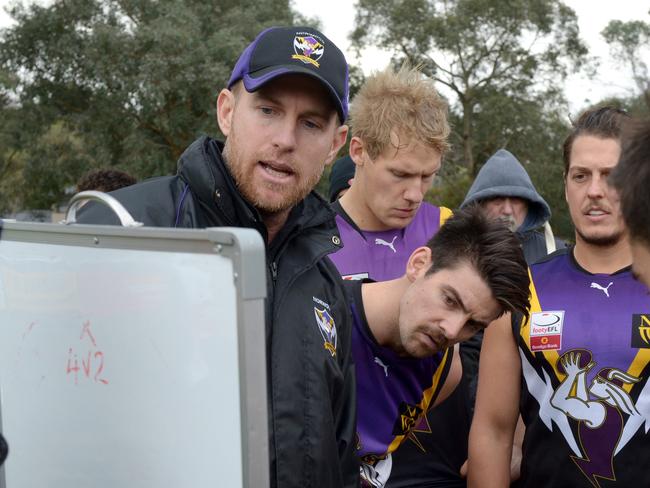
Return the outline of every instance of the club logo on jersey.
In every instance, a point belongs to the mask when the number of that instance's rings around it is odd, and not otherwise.
[[[611,367],[597,367],[591,352],[585,349],[573,349],[562,354],[555,364],[561,380],[555,390],[546,370],[542,370],[543,379],[522,353],[522,368],[528,389],[539,404],[539,418],[551,432],[560,431],[572,452],[571,458],[575,465],[594,487],[600,487],[600,479],[616,481],[614,458],[626,445],[644,423],[646,432],[650,416],[648,405],[648,386],[650,382],[646,382],[635,404],[629,392],[632,386],[643,379],[617,368]]]
[[[650,314],[633,314],[632,319],[632,340],[631,347],[636,348],[650,348]]]
[[[318,68],[321,65],[318,63],[324,52],[324,44],[322,40],[313,34],[301,32],[294,37],[293,46],[295,54],[292,55],[292,59],[296,59],[301,61],[306,64],[311,64]]]
[[[365,272],[361,273],[357,273],[355,274],[343,275],[342,278],[344,280],[361,280],[369,278],[369,273]]]
[[[422,412],[422,409],[416,405],[411,405],[405,402],[401,402],[399,409],[399,414],[393,428],[392,435],[405,435],[412,429]]]
[[[533,312],[531,316],[530,337],[531,352],[554,350],[560,350],[562,341],[562,330],[564,318],[564,311],[551,311],[545,312]]]
[[[606,296],[608,298],[610,297],[609,290],[609,289],[613,284],[613,282],[609,282],[609,284],[605,287],[595,282],[591,282],[590,288],[591,288],[597,289],[603,292]]]
[[[377,245],[381,245],[385,246],[389,248],[396,254],[396,250],[394,246],[395,240],[396,240],[398,236],[396,234],[390,242],[380,238],[376,238],[375,240],[375,244]]]
[[[332,356],[336,356],[337,338],[337,332],[334,320],[329,311],[329,305],[323,301],[313,296],[314,301],[324,307],[321,309],[316,306],[314,308],[315,317],[319,330],[324,341],[324,348],[329,351]]]

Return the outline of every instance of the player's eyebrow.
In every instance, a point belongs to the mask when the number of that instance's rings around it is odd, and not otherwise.
[[[274,94],[267,91],[266,92],[263,88],[253,93],[259,102],[267,102],[277,106],[283,106],[282,100]],[[317,117],[323,120],[323,122],[327,122],[329,120],[330,114],[325,111],[325,109],[317,108],[311,108],[300,115],[307,117]]]
[[[443,289],[452,295],[452,296],[458,305],[465,314],[470,314],[456,289],[450,285],[443,285]],[[472,318],[469,322],[470,322],[480,327],[485,328],[489,325],[489,322],[486,322]]]
[[[443,285],[443,289],[453,296],[454,300],[457,302],[459,307],[460,307],[467,315],[468,311],[465,305],[456,289],[450,285]]]

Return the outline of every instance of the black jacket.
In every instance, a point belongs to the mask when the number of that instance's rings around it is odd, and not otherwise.
[[[351,326],[349,312],[338,272],[326,256],[338,249],[339,240],[333,213],[319,196],[313,193],[293,209],[286,223],[267,250],[267,277],[268,289],[266,325],[271,478],[271,487],[332,488],[358,486],[358,469],[354,443],[356,406],[354,376],[350,350]],[[213,226],[237,226],[257,229],[266,240],[266,229],[256,209],[243,199],[222,159],[220,143],[203,136],[193,143],[180,158],[177,176],[156,178],[110,193],[120,201],[136,220],[150,226],[203,228]],[[78,222],[119,224],[113,214],[98,204],[87,204],[80,212]],[[335,325],[336,341],[320,328],[331,317]],[[326,338],[336,345],[334,356],[326,346]]]

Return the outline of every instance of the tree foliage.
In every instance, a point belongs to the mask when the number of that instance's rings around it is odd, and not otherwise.
[[[648,110],[650,110],[650,74],[647,64],[644,60],[644,54],[650,54],[650,23],[639,20],[629,21],[611,20],[602,32],[602,36],[610,46],[612,52],[618,59],[620,63],[629,67],[640,95],[643,99]]]
[[[520,99],[506,96],[494,90],[483,98],[475,115],[474,129],[476,159],[481,165],[500,148],[506,148],[517,157],[530,176],[537,190],[547,201],[553,210],[552,224],[556,234],[566,238],[572,237],[573,232],[564,197],[562,150],[561,146],[568,132],[568,121],[562,116],[560,111],[546,110],[547,97],[541,95],[527,99]],[[463,200],[474,178],[466,166],[457,164],[450,158],[445,158],[440,179],[428,196],[430,201],[453,208],[457,207]],[[452,127],[461,123],[461,117],[452,111],[450,120]]]
[[[395,60],[403,60],[422,65],[424,72],[445,88],[454,98],[456,111],[460,116],[460,124],[453,129],[462,150],[457,163],[465,165],[473,176],[479,167],[475,154],[476,134],[476,113],[482,101],[496,91],[508,97],[526,98],[533,94],[556,95],[560,92],[548,89],[561,83],[568,73],[582,63],[587,51],[580,38],[575,12],[557,0],[360,0],[357,9],[357,27],[351,37],[358,48],[370,43],[393,52]]]
[[[224,86],[239,54],[261,29],[270,25],[291,24],[296,18],[286,0],[57,0],[45,7],[34,3],[14,6],[9,12],[17,23],[0,33],[0,106],[2,113],[0,125],[0,199],[4,206],[47,207],[61,200],[66,185],[72,185],[85,170],[95,167],[119,167],[141,178],[174,172],[177,158],[188,144],[200,134],[214,134],[217,130],[213,109],[219,89]],[[29,190],[43,184],[42,192]],[[7,188],[9,179],[15,182],[14,188]]]
[[[563,82],[568,74],[588,64],[587,49],[580,37],[575,12],[559,0],[359,0],[352,40],[357,49],[373,45],[388,51],[396,65],[406,61],[413,65],[421,65],[424,73],[435,81],[451,102],[452,140],[453,149],[446,159],[441,180],[433,189],[430,198],[437,202],[453,207],[461,201],[481,165],[499,148],[506,147],[522,161],[538,188],[554,209],[562,234],[571,235],[570,226],[565,214],[562,187],[561,143],[566,133],[567,108],[562,93]]]

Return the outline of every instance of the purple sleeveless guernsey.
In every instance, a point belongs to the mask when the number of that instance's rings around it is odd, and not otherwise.
[[[521,475],[518,487],[548,487],[650,487],[650,438],[647,434],[650,424],[650,315],[650,299],[647,288],[635,280],[628,268],[611,275],[588,273],[577,264],[570,249],[563,249],[531,267],[531,319],[522,326],[513,322],[513,331],[518,340],[523,376],[521,410],[526,427]]]
[[[417,248],[426,244],[450,215],[451,211],[444,207],[437,207],[425,202],[421,204],[415,216],[408,226],[403,229],[398,229],[383,231],[361,231],[351,222],[337,202],[333,205],[337,212],[336,221],[344,248],[329,256],[345,279],[357,279],[370,278],[376,281],[386,281],[402,276],[405,272],[405,265],[412,252]]]
[[[361,487],[384,487],[392,468],[391,454],[413,432],[417,432],[420,422],[424,420],[426,412],[437,396],[448,375],[454,349],[449,349],[426,358],[401,357],[389,348],[378,345],[367,324],[361,294],[361,281],[347,283],[347,291],[350,298],[353,318],[352,350],[357,378],[358,417],[357,422],[357,452],[361,460]]]

